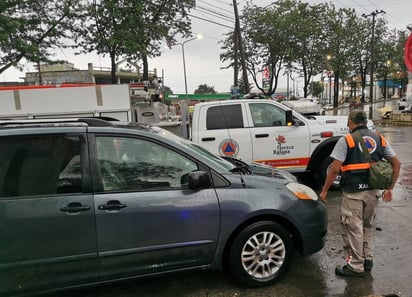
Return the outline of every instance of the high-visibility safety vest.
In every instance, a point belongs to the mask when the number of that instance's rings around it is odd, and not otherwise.
[[[370,130],[365,126],[361,126],[354,129],[351,134],[347,134],[344,136],[348,147],[346,159],[343,163],[341,168],[342,176],[340,184],[343,192],[357,192],[370,189],[368,182],[368,170],[370,166],[370,162],[365,157],[360,144],[356,142],[352,135],[355,131],[359,131],[365,143],[366,148],[367,148],[372,159],[376,161],[381,160],[383,156],[383,149],[386,145],[386,141],[383,136]]]

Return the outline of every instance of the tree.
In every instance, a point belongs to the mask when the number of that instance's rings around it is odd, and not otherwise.
[[[396,80],[404,74],[406,70],[405,65],[402,59],[404,50],[404,45],[408,35],[405,31],[391,30],[393,31],[386,31],[382,38],[379,39],[379,44],[376,48],[375,56],[376,66],[376,71],[377,77],[383,79],[383,97],[386,99],[388,96],[387,92],[388,88],[388,79]]]
[[[20,63],[23,58],[30,62],[34,62],[38,65],[42,62],[46,62],[50,61],[50,49],[58,47],[63,47],[65,39],[69,38],[73,23],[77,18],[77,13],[81,11],[80,0],[63,0],[59,1],[49,0],[2,0],[0,6],[0,27],[2,30],[0,33],[0,74],[11,67],[16,67],[20,68]]]
[[[311,93],[314,97],[318,97],[323,93],[324,89],[323,84],[322,86],[321,82],[313,82],[309,87]]]
[[[160,55],[160,42],[165,39],[170,45],[175,43],[175,35],[180,33],[186,36],[190,33],[190,21],[187,14],[189,9],[194,6],[194,0],[188,0],[181,1],[175,0],[171,1],[155,0],[151,1],[139,0],[124,1],[112,0],[93,0],[88,6],[87,12],[84,16],[86,25],[83,30],[78,30],[79,47],[80,51],[85,53],[90,52],[95,52],[104,56],[108,54],[111,61],[111,69],[112,83],[116,83],[116,60],[121,58],[136,59],[141,59],[143,62],[143,79],[148,81],[148,65],[147,58]]]
[[[287,62],[289,43],[287,38],[284,33],[284,28],[282,22],[282,17],[280,12],[272,7],[266,9],[248,4],[243,10],[242,14],[244,39],[243,39],[247,69],[252,77],[257,88],[265,95],[269,96],[273,94],[276,90],[282,66]],[[270,73],[268,82],[266,86],[258,81],[258,77],[264,67],[267,67]]]
[[[365,48],[363,47],[359,47],[359,39],[356,38],[359,37],[360,18],[353,9],[347,9],[343,8],[336,10],[332,5],[328,12],[324,16],[326,21],[325,26],[326,31],[325,40],[330,59],[328,59],[327,63],[334,75],[334,95],[333,106],[337,107],[339,103],[339,86],[341,79],[344,80],[348,78],[354,66],[349,62],[354,60],[355,54],[359,53],[359,48]]]
[[[368,54],[370,34],[370,21],[362,18],[356,14],[355,10],[346,8],[336,9],[332,3],[326,3],[315,5],[310,5],[297,0],[283,0],[278,2],[273,6],[263,8],[249,4],[242,11],[243,39],[247,63],[246,67],[252,77],[257,88],[267,95],[273,94],[276,90],[281,69],[286,75],[296,72],[304,79],[303,92],[306,97],[308,93],[308,88],[312,81],[314,76],[327,70],[332,71],[335,78],[334,91],[334,106],[338,105],[340,83],[352,78],[355,74],[360,73],[364,90],[366,78],[367,65],[376,68],[376,64],[370,65],[370,58]],[[230,62],[229,66],[234,66],[233,35],[231,31],[223,42],[221,58],[222,61]],[[384,20],[378,19],[376,23],[375,41],[383,38],[383,32],[387,31]],[[259,80],[262,69],[267,67],[270,71],[269,83],[264,86]],[[379,49],[380,43],[375,42],[375,47]]]
[[[307,3],[303,3],[298,1],[286,1],[281,3],[277,10],[283,10],[283,27],[285,31],[285,36],[288,36],[290,49],[289,50],[287,68],[297,73],[302,77],[304,82],[303,89],[304,97],[308,96],[308,89],[311,83],[313,76],[321,72],[324,59],[324,53],[321,49],[325,48],[324,36],[324,20],[321,16],[328,10],[328,6],[325,4],[314,5],[312,6]]]
[[[138,34],[144,37],[141,43],[142,50],[138,52],[131,52],[130,55],[143,61],[143,79],[147,81],[148,75],[148,58],[152,58],[161,55],[161,41],[166,40],[169,47],[176,44],[176,35],[181,34],[183,38],[191,37],[191,22],[188,16],[189,10],[195,6],[195,0],[187,0],[181,1],[177,0],[171,1],[157,0],[159,1],[143,1],[144,14],[139,17],[142,19],[143,26]]]
[[[163,90],[164,94],[174,94],[170,87],[165,85],[164,87],[163,85]]]
[[[202,84],[198,86],[198,87],[194,92],[194,94],[216,94],[217,92],[215,91],[213,86],[209,86],[206,84]]]

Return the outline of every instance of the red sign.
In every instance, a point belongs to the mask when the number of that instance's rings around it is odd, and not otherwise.
[[[265,79],[269,79],[270,75],[269,68],[267,67],[265,67],[262,72],[262,77]]]
[[[411,33],[405,44],[404,56],[404,60],[405,64],[410,72],[412,72],[412,33]]]

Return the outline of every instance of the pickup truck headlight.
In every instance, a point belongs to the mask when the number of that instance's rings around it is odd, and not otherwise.
[[[289,183],[287,184],[286,185],[287,189],[291,191],[298,199],[307,200],[312,200],[316,201],[318,200],[318,196],[314,190],[307,186],[299,183]]]

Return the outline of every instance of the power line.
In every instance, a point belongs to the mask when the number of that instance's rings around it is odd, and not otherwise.
[[[373,9],[380,10],[378,9],[384,8],[387,6],[392,6],[394,5],[399,6],[403,4],[394,4],[392,0],[391,2],[386,1],[382,4],[378,4],[371,0],[366,1],[370,4],[368,5],[362,5],[357,2],[359,1],[351,0],[355,5],[355,7],[363,8],[361,9],[365,11],[365,12],[369,12],[372,10],[369,8],[373,7]],[[389,13],[388,14],[389,9],[386,9],[386,16],[394,21],[395,22],[387,22],[389,23],[396,27],[393,23],[398,23],[403,24],[405,27],[407,24],[405,21],[398,18]],[[410,4],[409,0],[404,1],[406,7],[406,3]],[[344,6],[350,7],[352,7],[348,4]],[[341,1],[340,4],[344,5]]]
[[[207,19],[197,16],[191,14],[187,14],[190,16],[194,18],[195,18],[208,22],[224,27],[228,28],[232,30],[233,30],[233,26],[231,27],[217,22]]]
[[[224,24],[224,22],[227,22],[230,23],[225,25],[231,26],[234,22],[235,21],[232,21],[221,19],[220,18],[216,19],[214,17],[207,13],[205,13],[201,11],[196,11],[196,14],[193,14],[198,17],[202,17],[206,19],[206,20],[213,21]]]
[[[390,27],[394,27],[402,29],[408,25],[408,19],[400,18],[390,12],[392,7],[405,7],[404,11],[410,11],[411,0],[393,0],[389,1],[385,0],[380,1],[374,0],[354,0],[348,1],[340,0],[336,0],[332,3],[337,3],[339,7],[353,9],[358,13],[368,13],[375,9],[385,9],[386,13],[387,20]],[[323,0],[305,0],[313,4],[324,3],[325,1]]]
[[[390,9],[391,5],[392,7],[396,6],[398,7],[404,5],[405,7],[412,4],[411,3],[410,0],[403,0],[405,1],[400,1],[396,3],[397,2],[392,1],[388,2],[386,1],[382,4],[379,5],[384,8],[387,13],[387,15],[393,22],[391,23],[400,24],[401,24],[402,27],[406,27],[408,24],[408,22],[404,19],[399,18],[396,16],[387,12],[391,10]],[[394,25],[395,24],[391,24],[393,25],[396,27],[398,27]],[[404,9],[407,11],[408,11],[408,9]],[[409,10],[410,12],[410,7]]]
[[[231,14],[233,14],[233,11],[232,10],[228,10],[220,7],[217,7],[216,5],[209,3],[206,1],[202,0],[198,0],[198,2],[199,2],[212,6],[213,8],[218,9],[224,12]],[[213,0],[211,1],[217,2],[217,3],[226,5],[230,7],[232,7],[232,5],[228,3],[221,1],[217,0]]]
[[[196,9],[196,10],[200,10],[211,15],[213,15],[226,20],[233,22],[234,20],[235,19],[231,16],[228,16],[224,14],[220,13],[219,12],[208,9],[199,5]]]
[[[356,3],[356,7],[361,8],[364,12],[368,12],[371,10],[365,7],[365,6],[358,3],[357,1],[353,0],[352,1],[355,5]],[[349,8],[353,6],[348,6]]]

